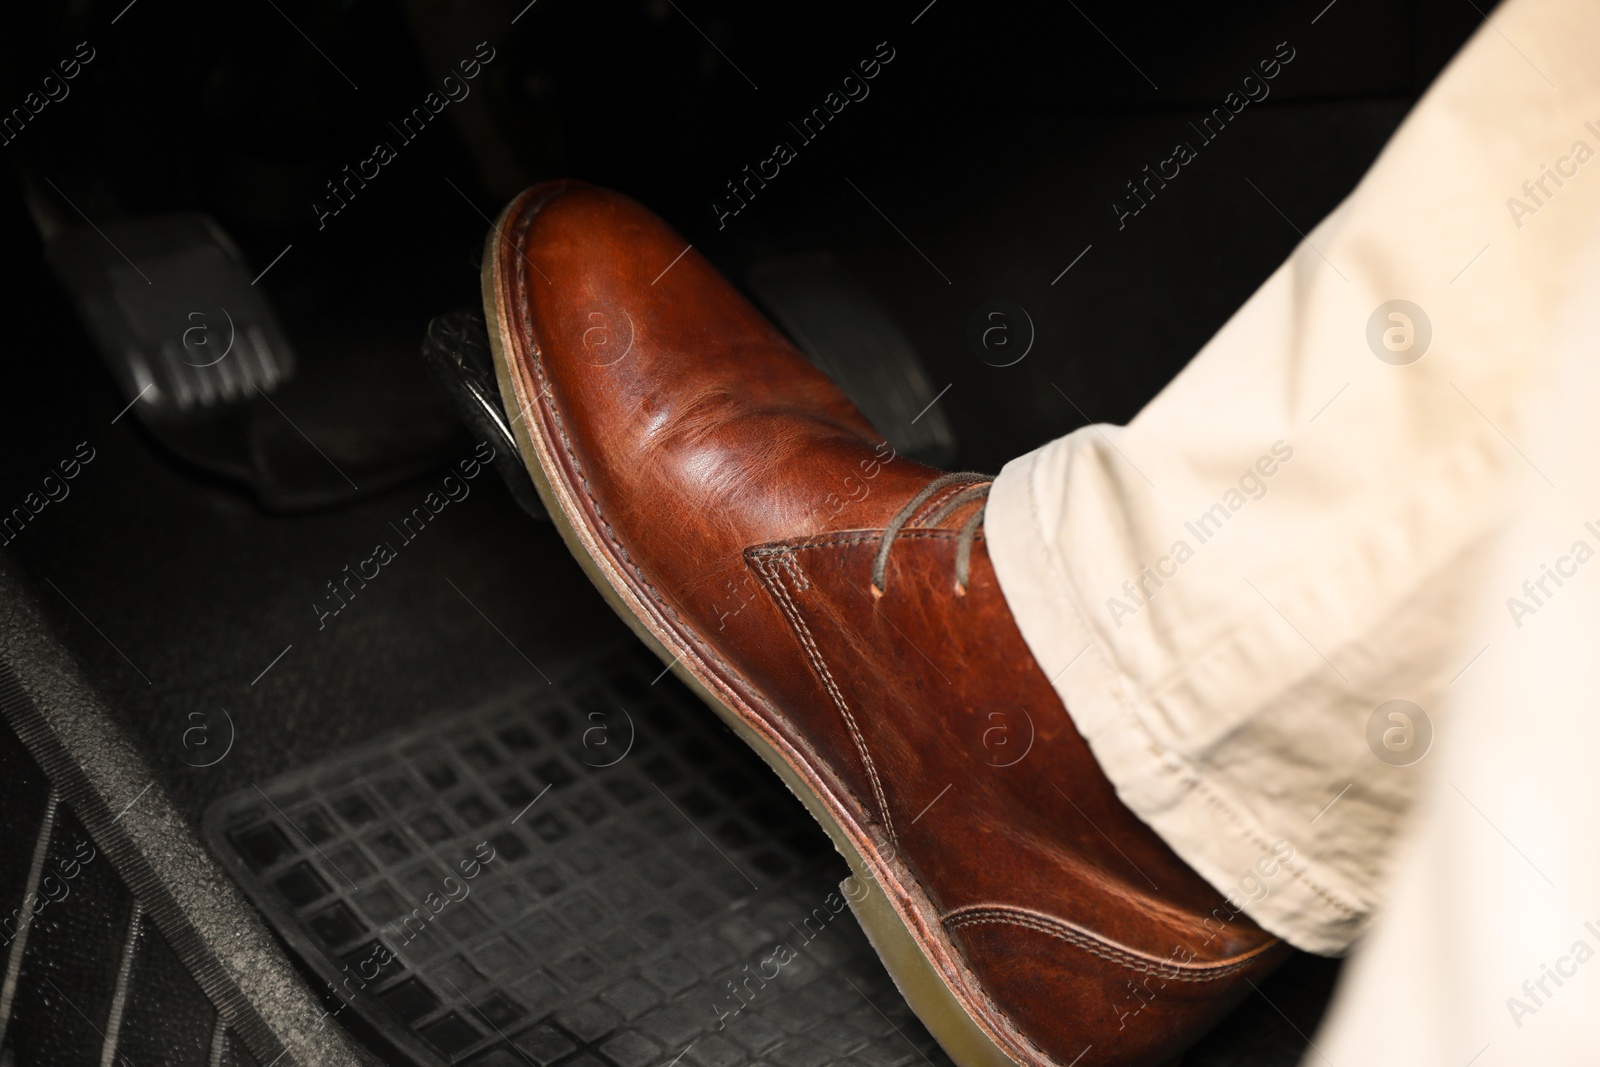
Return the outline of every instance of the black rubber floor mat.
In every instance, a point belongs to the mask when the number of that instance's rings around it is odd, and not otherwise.
[[[326,986],[329,1008],[412,1063],[605,1067],[779,1065],[949,1063],[900,998],[848,910],[839,881],[849,872],[817,826],[752,752],[658,666],[631,655],[575,672],[479,709],[450,714],[225,798],[206,815],[209,843],[284,939]]]

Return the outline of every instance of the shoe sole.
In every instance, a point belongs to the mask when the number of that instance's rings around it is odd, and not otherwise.
[[[486,242],[481,279],[495,373],[504,404],[523,415],[513,418],[513,430],[522,458],[551,519],[577,561],[616,613],[682,682],[692,690],[771,767],[821,825],[860,883],[881,888],[857,901],[844,894],[862,928],[906,1002],[958,1067],[1061,1067],[1009,1025],[984,1024],[962,1001],[971,995],[957,990],[944,972],[966,970],[935,918],[930,922],[917,915],[917,900],[927,916],[935,914],[921,893],[870,847],[866,833],[848,830],[843,806],[821,794],[806,778],[797,752],[786,754],[755,709],[740,711],[737,687],[707,668],[698,652],[668,626],[624,578],[591,529],[564,474],[541,419],[530,418],[537,395],[526,389],[507,356],[516,347],[503,306],[497,248],[516,201],[499,216]],[[1016,1056],[1004,1050],[1001,1041],[1029,1049]],[[527,208],[530,220],[540,207]],[[742,685],[745,692],[755,694],[754,686]]]

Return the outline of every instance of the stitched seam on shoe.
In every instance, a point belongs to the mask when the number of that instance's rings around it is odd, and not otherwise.
[[[794,554],[790,553],[776,557],[793,581],[795,593],[806,592],[811,586],[808,576],[804,572],[795,558]]]
[[[971,486],[957,483],[948,487],[923,504],[911,518],[914,523],[917,517],[934,513],[940,505],[951,496],[963,491]]]
[[[882,531],[863,531],[850,537],[810,542],[796,546],[777,545],[746,549],[751,564],[764,579],[780,604],[780,608],[800,636],[814,667],[825,680],[825,684],[845,720],[867,769],[882,813],[884,827],[894,854],[898,856],[900,848],[873,760],[851,714],[833,683],[832,677],[815,646],[809,630],[768,559],[775,556],[792,558],[794,549],[858,543],[881,536]],[[975,996],[988,1011],[1005,1022],[1011,1031],[1010,1036],[1047,1064],[1055,1062],[1054,1057],[1035,1041],[1016,1020],[979,985]],[[969,964],[959,960],[960,950],[956,949],[958,969],[976,978]],[[923,536],[955,533],[950,531],[927,531]],[[974,995],[973,989],[966,989],[967,995]]]
[[[820,535],[826,539],[816,540],[783,541],[746,549],[747,554],[760,557],[777,556],[791,553],[801,548],[843,546],[864,543],[881,538],[883,530],[861,530],[838,535]],[[900,536],[906,537],[913,536],[913,532],[907,531]]]
[[[769,562],[756,563],[756,569],[763,577],[802,644],[813,667],[821,679],[845,722],[867,771],[886,832],[895,851],[899,852],[899,844],[893,827],[885,792],[864,737],[856,721],[813,639],[811,632],[789,594],[777,569]],[[793,565],[791,555],[788,562]]]
[[[945,917],[944,922],[947,927],[960,927],[999,924],[1015,926],[1048,935],[1073,945],[1093,955],[1138,973],[1156,975],[1190,983],[1202,983],[1218,980],[1248,968],[1256,962],[1255,956],[1227,964],[1207,965],[1197,969],[1193,964],[1160,964],[1101,940],[1059,921],[1015,910],[999,908],[977,908]]]
[[[820,535],[817,539],[778,542],[746,549],[747,554],[761,557],[779,555],[808,549],[834,547],[860,544],[880,539],[883,533],[882,529],[857,531],[839,535]],[[925,539],[953,540],[959,537],[959,531],[954,530],[937,529],[933,530],[907,530],[900,533],[896,540]],[[975,540],[987,541],[980,530],[975,536]]]

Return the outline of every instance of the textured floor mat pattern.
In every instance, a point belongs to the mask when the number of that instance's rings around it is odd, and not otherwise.
[[[225,798],[207,813],[208,840],[270,922],[326,985],[329,1015],[353,1014],[418,1064],[738,1067],[747,1064],[807,1067],[840,1062],[884,1067],[911,1062],[949,1063],[901,1000],[849,912],[838,883],[849,871],[805,812],[751,752],[668,675],[651,682],[656,665],[630,655],[534,687],[493,705],[451,715]]]

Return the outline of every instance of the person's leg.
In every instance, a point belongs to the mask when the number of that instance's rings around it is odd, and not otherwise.
[[[1575,312],[1555,324],[1566,336],[1555,349],[1563,358],[1553,389],[1537,398],[1525,449],[1551,481],[1526,481],[1477,612],[1479,659],[1457,683],[1457,709],[1428,762],[1415,819],[1403,839],[1375,926],[1347,969],[1347,980],[1305,1064],[1404,1064],[1415,1067],[1594,1064],[1600,1055],[1600,867],[1593,845],[1600,828],[1600,776],[1594,769],[1600,746],[1600,572],[1600,499],[1592,466],[1600,452],[1600,426],[1592,412],[1600,387],[1593,314],[1600,305],[1600,249],[1594,249],[1594,262],[1562,279]]]
[[[1423,776],[1402,764],[1418,751],[1428,724],[1447,737],[1457,678],[1480,650],[1465,625],[1516,491],[1548,480],[1526,448],[1539,413],[1528,401],[1551,371],[1558,336],[1576,299],[1572,269],[1593,245],[1600,214],[1600,10],[1548,0],[1514,0],[1496,10],[1411,114],[1353,194],[1301,244],[1174,382],[1127,427],[1088,427],[1007,465],[988,502],[987,537],[997,576],[1022,633],[1123,799],[1187,861],[1267,928],[1308,951],[1341,952],[1369,924],[1393,839]],[[1426,714],[1391,719],[1393,699],[1410,700]],[[1284,224],[1263,194],[1261,226]],[[1556,588],[1536,569],[1534,598]]]

